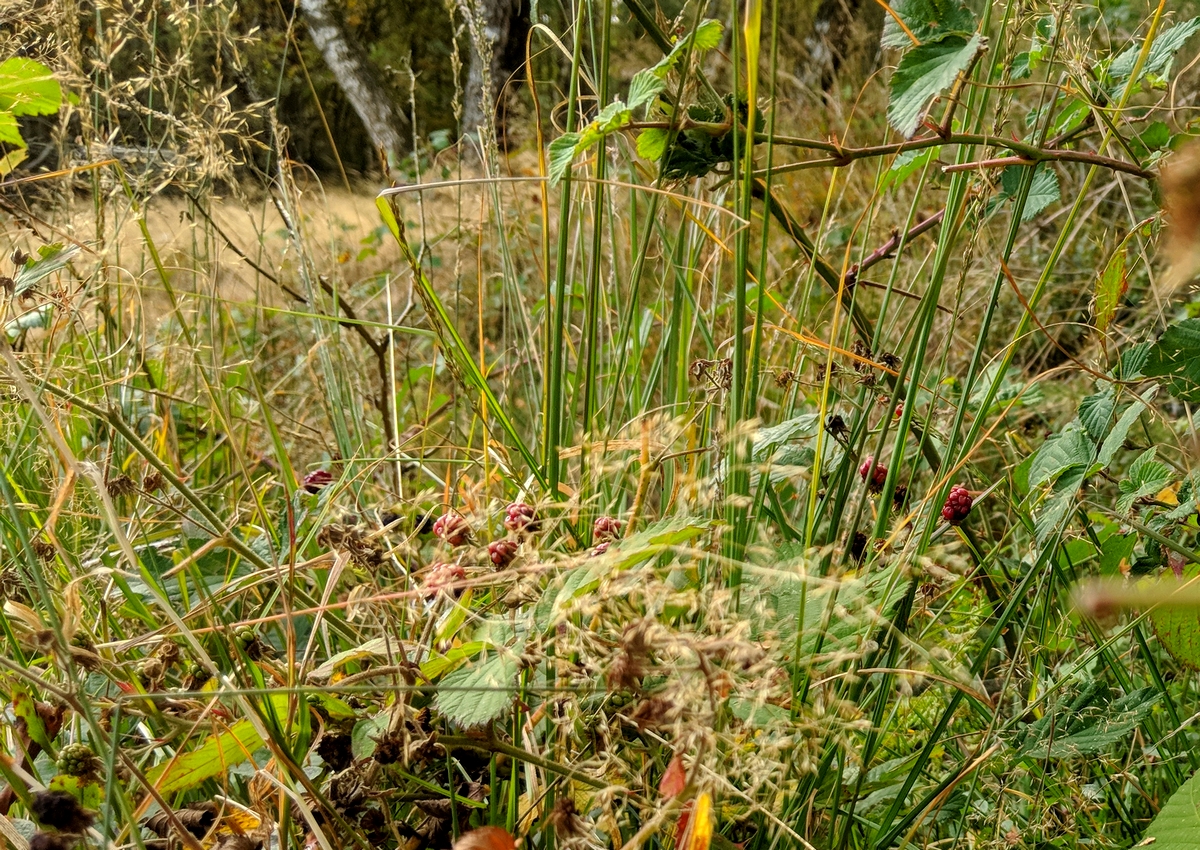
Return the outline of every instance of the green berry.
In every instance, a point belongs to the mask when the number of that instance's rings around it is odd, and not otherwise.
[[[87,745],[79,743],[65,745],[60,751],[57,765],[60,772],[72,776],[85,776],[95,773],[98,767],[98,761],[94,753]]]

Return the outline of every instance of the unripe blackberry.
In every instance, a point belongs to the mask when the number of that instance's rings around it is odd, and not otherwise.
[[[859,476],[868,483],[869,489],[873,492],[881,491],[886,480],[888,469],[882,464],[875,461],[874,455],[868,455],[859,468]]]
[[[596,543],[600,543],[613,540],[620,536],[622,525],[619,519],[608,516],[602,516],[595,520],[593,528],[593,538]]]
[[[90,776],[96,773],[99,767],[99,761],[93,752],[87,745],[80,743],[73,743],[65,746],[60,750],[57,765],[59,771],[64,774],[77,777]]]
[[[425,584],[426,598],[431,598],[441,591],[446,590],[454,595],[458,594],[462,589],[452,587],[453,584],[466,578],[465,568],[458,564],[436,563],[430,568]]]
[[[968,515],[973,505],[973,499],[968,490],[960,485],[953,485],[941,512],[942,518],[952,525],[956,525],[962,522]]]
[[[489,557],[494,566],[498,569],[502,569],[508,566],[512,562],[516,555],[518,550],[518,544],[514,541],[507,539],[501,539],[492,542],[488,546]]]
[[[302,486],[309,494],[316,494],[318,493],[333,482],[333,477],[331,473],[325,470],[316,470],[305,475],[302,481]]]
[[[540,524],[536,517],[536,513],[533,507],[525,503],[518,502],[510,504],[507,508],[504,523],[506,528],[516,533],[535,533],[540,529]]]
[[[253,627],[247,626],[241,626],[234,630],[234,638],[244,649],[252,644],[256,641],[258,636],[256,631]]]
[[[470,535],[470,527],[464,518],[456,514],[447,513],[438,518],[434,524],[433,530],[435,535],[442,539],[451,546],[461,546],[468,542]]]

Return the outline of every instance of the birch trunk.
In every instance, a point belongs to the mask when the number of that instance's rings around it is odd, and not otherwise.
[[[405,122],[404,114],[395,107],[388,92],[378,83],[361,49],[349,41],[328,0],[299,0],[299,5],[305,15],[310,35],[341,88],[363,124],[375,147],[389,156],[397,155],[405,149],[403,129]]]
[[[493,140],[496,135],[496,109],[501,90],[512,74],[523,63],[525,36],[529,29],[528,4],[523,0],[458,0],[459,8],[466,21],[471,45],[471,52],[464,94],[462,132]]]

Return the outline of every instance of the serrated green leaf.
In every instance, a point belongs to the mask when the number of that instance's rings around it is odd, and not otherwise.
[[[6,145],[20,148],[24,148],[26,144],[20,133],[18,123],[15,115],[9,112],[0,111],[0,142]]]
[[[1156,494],[1174,480],[1173,472],[1164,464],[1156,459],[1156,448],[1152,447],[1141,454],[1130,466],[1125,476],[1119,483],[1118,488],[1122,495],[1118,498],[1117,507],[1120,512],[1128,512],[1138,499]]]
[[[1149,357],[1143,370],[1145,376],[1162,378],[1162,384],[1171,394],[1181,401],[1200,402],[1200,319],[1186,319],[1176,324],[1169,326],[1151,348]]]
[[[1079,422],[1071,422],[1062,431],[1046,440],[1038,449],[1034,456],[1029,472],[1029,485],[1031,489],[1053,481],[1066,470],[1072,467],[1089,465],[1096,449]]]
[[[378,712],[375,716],[361,720],[354,725],[351,731],[351,750],[355,759],[364,759],[373,755],[377,746],[376,739],[381,737],[387,731],[390,721],[389,712],[385,710]]]
[[[950,35],[970,36],[976,29],[977,22],[973,13],[962,3],[957,0],[899,0],[891,4],[891,8],[920,43],[924,44],[942,39]],[[912,39],[889,13],[885,18],[881,43],[883,47],[904,49],[912,46]]]
[[[1100,392],[1086,397],[1080,403],[1078,410],[1078,417],[1090,439],[1095,443],[1099,443],[1108,432],[1115,406],[1115,389],[1110,385]]]
[[[1030,187],[1022,213],[1021,221],[1029,221],[1061,198],[1057,173],[1046,164],[1038,164],[1035,169]],[[1010,166],[1001,173],[1002,198],[1015,198],[1019,191],[1020,183],[1027,173],[1025,166]]]
[[[1126,348],[1121,352],[1115,376],[1121,380],[1128,381],[1135,380],[1144,376],[1144,369],[1149,359],[1153,344],[1149,342],[1142,342]]]
[[[694,49],[705,51],[714,49],[720,44],[724,30],[724,26],[720,21],[713,19],[703,19],[695,30],[695,37],[693,43]],[[686,38],[681,40],[686,41]]]
[[[631,81],[628,98],[628,108],[633,111],[651,103],[666,87],[666,81],[652,70],[642,70],[637,73]]]
[[[1097,464],[1102,468],[1107,468],[1123,445],[1130,429],[1143,411],[1147,409],[1148,403],[1154,394],[1154,387],[1144,394],[1140,400],[1130,405],[1121,415],[1114,426],[1106,435],[1097,456]]]
[[[660,161],[665,151],[669,135],[667,130],[650,128],[643,130],[639,133],[637,140],[637,154],[643,158],[655,162]]]
[[[1200,670],[1200,609],[1187,606],[1159,606],[1150,611],[1150,619],[1158,640],[1177,661],[1195,670]],[[1169,572],[1160,578],[1147,580],[1161,583],[1172,589],[1183,582],[1195,579],[1200,573],[1200,565],[1188,564],[1180,578]]]
[[[935,146],[917,150],[905,151],[898,155],[890,168],[880,176],[877,187],[879,191],[885,190],[891,186],[900,184],[913,174],[924,169],[929,163],[937,159],[941,152],[941,146]]]
[[[516,680],[520,670],[520,657],[512,651],[501,650],[490,658],[470,665],[446,675],[439,683],[435,706],[449,720],[463,727],[479,726],[502,715],[510,706],[516,694]]]
[[[1098,280],[1096,286],[1093,304],[1093,311],[1096,328],[1102,332],[1106,331],[1117,311],[1124,295],[1128,288],[1127,261],[1127,246],[1123,243],[1110,258]]]
[[[6,112],[16,116],[53,114],[58,111],[62,101],[62,90],[50,69],[41,63],[24,57],[13,56],[0,64],[0,112]]]
[[[1146,76],[1168,77],[1176,53],[1180,50],[1190,37],[1200,30],[1200,17],[1181,22],[1162,32],[1156,37],[1141,73]],[[1126,49],[1113,60],[1108,70],[1109,79],[1115,84],[1124,83],[1132,72],[1138,57],[1142,50],[1142,45],[1138,44]]]
[[[888,118],[893,127],[907,139],[914,134],[931,102],[953,84],[957,76],[969,66],[980,49],[982,42],[977,34],[968,39],[958,36],[948,36],[938,41],[916,47],[904,54],[892,78]]]
[[[1200,834],[1200,772],[1197,772],[1172,795],[1148,827],[1139,846],[1148,845],[1157,850],[1193,850],[1196,846],[1196,836]]]
[[[1035,519],[1035,535],[1038,542],[1043,543],[1053,535],[1075,506],[1079,490],[1087,476],[1087,470],[1080,466],[1075,466],[1063,473],[1055,483],[1050,495],[1042,502]]]
[[[1092,682],[1071,699],[1064,699],[1025,729],[1022,736],[1025,740],[1021,747],[1022,753],[1034,759],[1057,758],[1073,758],[1101,753],[1123,739],[1143,722],[1161,698],[1152,688],[1143,688],[1122,696],[1115,696],[1109,687],[1100,682]]]
[[[581,138],[581,133],[565,133],[552,141],[548,149],[548,170],[551,185],[557,185],[569,170],[576,154],[576,150]]]

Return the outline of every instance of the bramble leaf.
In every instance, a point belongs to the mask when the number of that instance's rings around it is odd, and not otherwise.
[[[961,36],[948,36],[938,41],[920,45],[905,53],[892,78],[888,118],[893,127],[907,138],[914,134],[931,102],[951,86],[959,74],[968,68],[983,45],[981,36],[975,35],[968,39]]]

